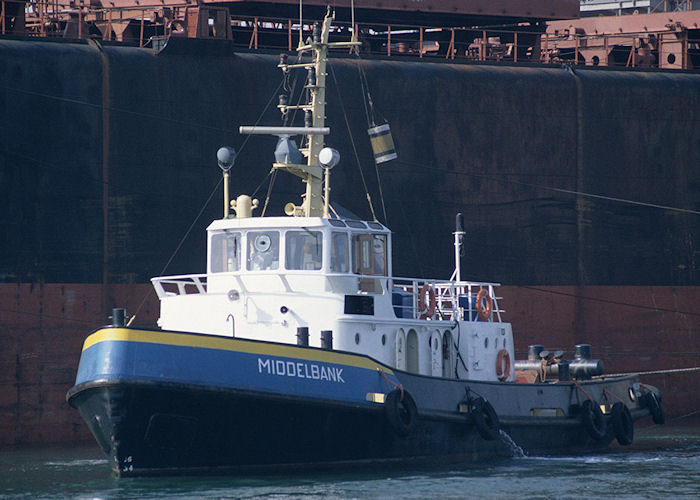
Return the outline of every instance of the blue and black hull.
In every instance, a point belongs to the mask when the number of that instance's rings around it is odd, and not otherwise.
[[[110,457],[112,469],[119,475],[213,473],[240,469],[289,467],[294,468],[416,461],[470,461],[513,454],[511,449],[499,439],[484,439],[469,414],[460,413],[458,405],[476,393],[495,403],[502,427],[522,448],[531,453],[560,453],[605,448],[614,438],[610,432],[598,440],[588,436],[576,417],[532,417],[530,408],[518,409],[543,388],[533,385],[461,381],[426,377],[396,371],[363,355],[271,343],[171,332],[109,328],[97,331],[86,340],[75,386],[68,393],[69,403],[79,410],[104,452]],[[382,397],[400,385],[416,400],[417,411],[405,432],[397,432]],[[558,393],[542,394],[541,406],[565,394],[577,399],[575,384],[549,386]],[[623,394],[634,380],[630,377],[606,383],[607,390]],[[647,412],[642,408],[633,411],[637,418]]]

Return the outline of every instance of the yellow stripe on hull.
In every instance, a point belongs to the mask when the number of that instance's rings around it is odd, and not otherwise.
[[[290,345],[249,341],[240,339],[171,332],[167,332],[119,328],[107,328],[96,331],[84,341],[83,351],[98,343],[106,341],[118,341],[151,343],[177,346],[194,347],[232,351],[254,354],[283,357],[338,364],[349,366],[374,370],[380,368],[386,373],[393,374],[392,370],[385,366],[377,363],[366,357],[362,356],[315,349],[301,348]]]

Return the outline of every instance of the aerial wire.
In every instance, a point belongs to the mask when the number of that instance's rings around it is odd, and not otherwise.
[[[194,227],[218,190],[224,179],[221,177],[204,204],[203,204],[198,213],[181,239],[160,273],[159,276],[163,276],[165,272],[177,254]],[[268,109],[270,105],[284,83],[283,79],[273,92],[265,107],[255,122],[254,126],[257,126]],[[136,311],[129,320],[127,326],[131,325],[143,306],[146,300],[153,291],[152,289],[145,294]],[[242,144],[238,151],[237,156],[244,150],[247,143],[251,136],[247,134]]]

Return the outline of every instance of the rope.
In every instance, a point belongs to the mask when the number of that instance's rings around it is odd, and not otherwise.
[[[377,218],[373,206],[364,174],[362,171],[361,164],[351,129],[342,97],[340,93],[339,87],[333,67],[330,63],[328,63],[335,85],[336,92],[338,96],[341,107],[348,132],[351,143],[356,160],[361,179],[363,184],[373,220],[377,223]]]
[[[369,89],[369,85],[367,81],[366,74],[360,63],[360,56],[358,51],[357,56],[357,64],[363,95],[363,102],[368,128],[375,127],[375,121],[373,101]],[[379,169],[378,165],[375,158],[374,162],[375,170],[384,220],[385,225],[388,225],[388,220]],[[385,124],[388,121],[379,113],[378,113]]]
[[[404,392],[403,388],[401,384],[398,384],[389,379],[388,378],[382,369],[383,368],[376,368],[379,373],[383,378],[387,384],[388,389],[392,390],[392,386],[399,389],[401,394],[400,401],[403,401],[404,396]]]
[[[183,236],[159,275],[164,275],[168,267],[177,254],[192,230],[218,190],[223,181],[223,177],[221,177],[204,204],[203,204],[198,213]],[[255,126],[257,126],[269,107],[275,97],[284,83],[284,78],[279,84],[272,94],[265,107],[255,122]],[[143,297],[136,311],[129,320],[129,326],[133,322],[135,318],[140,311],[149,295],[153,292],[149,290]],[[251,136],[249,134],[244,140],[238,152],[237,157],[242,152]]]
[[[625,402],[624,400],[615,394],[610,391],[606,388],[605,389],[604,387],[603,392],[605,395],[610,396],[616,399],[624,404]]]
[[[595,401],[593,397],[584,390],[581,386],[578,381],[574,381],[575,386],[592,402],[594,402]]]
[[[687,373],[696,372],[700,371],[700,367],[691,367],[687,368],[671,369],[662,370],[658,370],[639,372],[635,372],[612,374],[608,374],[597,377],[597,378],[612,377],[616,376],[633,375],[656,375],[660,374],[681,373]]]

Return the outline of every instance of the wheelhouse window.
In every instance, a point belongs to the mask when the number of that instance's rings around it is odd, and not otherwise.
[[[380,234],[357,234],[353,236],[353,272],[357,274],[370,275],[379,275],[383,276],[387,275],[387,268],[386,264],[387,260],[386,235]]]
[[[344,273],[348,272],[349,268],[348,235],[344,233],[333,232],[331,238],[331,259],[330,268],[331,272]]]
[[[225,272],[232,272],[239,271],[241,265],[240,248],[241,235],[237,232],[220,232],[212,235],[210,245],[210,268],[212,273]]]
[[[288,231],[285,235],[285,268],[289,270],[320,270],[322,266],[322,250],[323,234],[319,231],[310,231]]]
[[[279,266],[279,243],[280,237],[278,231],[251,231],[246,234],[248,255],[247,260],[247,270],[277,270]]]

